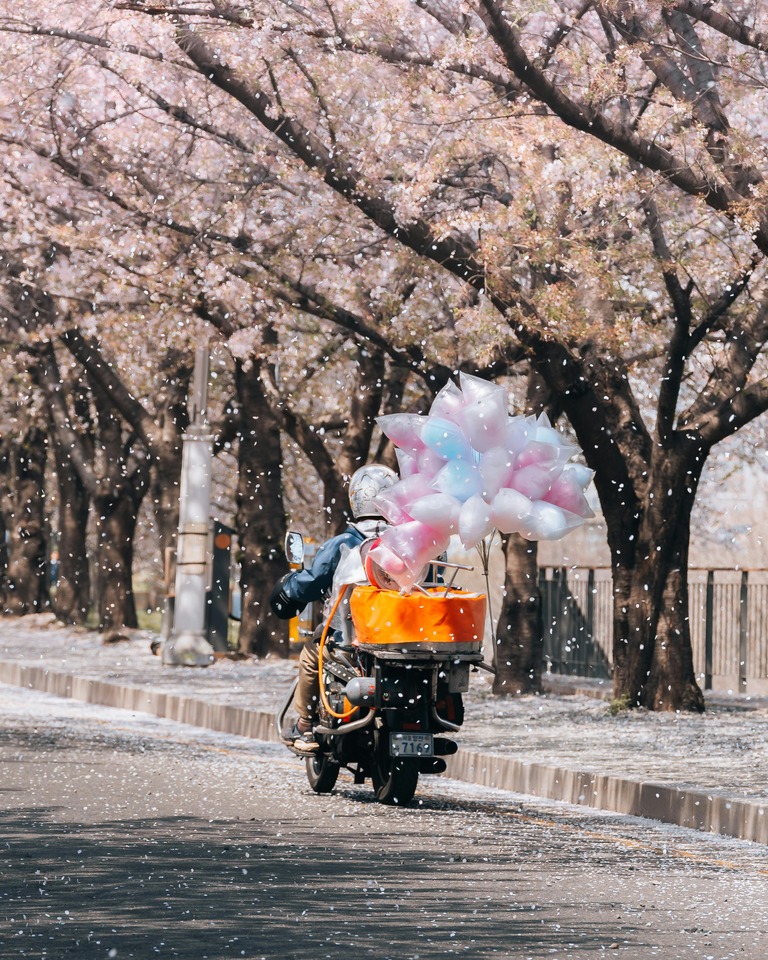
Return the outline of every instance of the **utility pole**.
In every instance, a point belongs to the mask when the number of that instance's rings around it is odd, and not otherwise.
[[[207,342],[196,350],[189,426],[183,436],[180,501],[173,626],[169,637],[162,645],[162,660],[163,664],[206,667],[213,662],[213,649],[205,635],[211,496],[211,470],[213,455],[213,439],[207,419],[209,347]]]

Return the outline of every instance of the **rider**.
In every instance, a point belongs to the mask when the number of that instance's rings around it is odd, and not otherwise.
[[[386,525],[373,500],[399,480],[394,471],[380,464],[369,464],[359,469],[352,475],[349,485],[349,499],[354,520],[343,533],[328,540],[318,550],[310,567],[286,575],[278,581],[273,590],[270,603],[275,614],[283,620],[297,615],[308,603],[321,599],[327,600],[331,590],[335,570],[342,556],[342,546],[357,547],[366,539],[377,536]],[[298,716],[288,737],[293,743],[294,748],[304,753],[311,753],[319,747],[312,731],[319,698],[318,647],[317,638],[312,637],[302,649],[299,658],[299,680],[293,704]]]

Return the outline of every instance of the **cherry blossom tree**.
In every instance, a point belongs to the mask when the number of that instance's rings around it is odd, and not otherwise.
[[[280,23],[230,5],[223,16],[186,16],[184,3],[161,12],[171,19],[174,39],[205,78],[239,104],[330,188],[393,239],[476,287],[513,332],[561,403],[596,473],[614,564],[615,695],[652,708],[701,708],[703,702],[692,671],[685,579],[690,515],[702,466],[711,447],[765,410],[766,394],[759,361],[766,334],[760,286],[764,250],[759,165],[761,129],[749,123],[763,41],[758,31],[734,28],[727,17],[693,4],[551,4],[527,16],[493,0],[451,8],[435,3],[377,5],[372,15],[344,3],[282,8]],[[648,418],[638,393],[635,372],[642,360],[659,379]],[[356,63],[379,83],[351,88]],[[160,10],[149,5],[125,4],[152,17]],[[255,42],[261,58],[257,63],[243,54]],[[454,131],[472,126],[472,141]],[[390,149],[376,151],[377,134]]]
[[[14,140],[47,110],[56,148],[47,152],[68,172],[132,217],[144,216],[145,231],[163,224],[200,251],[200,239],[227,249],[227,276],[237,276],[245,266],[261,332],[275,322],[276,277],[292,310],[335,311],[337,321],[361,327],[384,350],[422,351],[421,371],[457,369],[463,357],[485,355],[484,364],[506,369],[524,354],[558,410],[563,410],[594,470],[608,529],[614,584],[614,692],[630,704],[699,710],[704,705],[693,675],[685,591],[690,518],[700,475],[712,447],[763,412],[767,403],[762,353],[767,334],[764,308],[764,124],[759,107],[766,42],[757,26],[764,6],[692,2],[547,2],[524,9],[501,1],[13,4],[0,23],[33,76],[43,52],[65,66],[59,83],[30,89]],[[150,107],[181,126],[192,158],[211,157],[224,132],[234,151],[218,180],[203,163],[183,166],[189,189],[168,198],[159,187],[163,163],[181,165],[157,140],[147,141],[143,116]],[[392,329],[370,319],[371,280],[377,270],[389,288],[392,265],[420,278]],[[355,256],[329,256],[331,244],[319,242],[332,209],[339,240],[359,246]],[[159,256],[186,277],[177,238]],[[122,103],[97,124],[81,104]],[[262,206],[243,202],[249,176]],[[442,323],[441,295],[452,301],[451,322]]]
[[[215,265],[205,268],[177,249],[175,263],[186,263],[187,295],[196,313],[215,325],[247,362],[236,378],[238,385],[247,379],[249,386],[236,400],[240,418],[240,484],[238,525],[243,545],[243,583],[247,596],[241,640],[248,651],[267,652],[275,647],[275,628],[264,615],[269,582],[279,571],[282,528],[267,530],[264,525],[278,519],[282,511],[268,508],[278,502],[280,469],[270,451],[270,417],[300,444],[322,476],[329,530],[337,530],[344,521],[346,504],[345,479],[369,456],[375,416],[380,412],[384,378],[396,385],[385,402],[391,408],[399,394],[399,378],[384,374],[381,351],[387,346],[391,361],[425,373],[423,351],[409,342],[407,349],[396,349],[351,311],[333,307],[312,283],[293,280],[243,247],[243,233],[222,233],[220,224],[212,241],[231,255],[218,255]],[[137,185],[131,175],[130,155],[121,163],[119,140],[113,150],[95,149],[98,166],[89,152],[89,128],[80,103],[77,118],[68,117],[72,130],[63,130],[54,143],[28,136],[18,145],[45,160],[80,186],[95,191],[102,202],[115,204],[120,214],[130,211],[142,225],[166,231],[187,242],[195,238],[194,255],[200,254],[199,226],[189,217],[151,215],[161,191],[170,194],[179,185],[144,175]],[[286,403],[287,393],[295,400],[297,383],[318,382],[311,363],[290,375],[290,352],[280,348],[276,324],[284,328],[284,340],[290,340],[296,322],[267,306],[260,321],[241,303],[258,297],[265,306],[272,302],[275,283],[279,284],[278,303],[311,318],[302,335],[320,337],[318,357],[329,350],[325,332],[309,331],[323,319],[357,335],[357,347],[345,334],[334,338],[342,360],[352,347],[355,377],[350,384],[351,410],[342,422],[336,414],[329,419],[316,403],[303,413],[295,403]],[[92,377],[108,392],[155,462],[160,444],[145,411],[121,382],[115,364],[104,357],[94,337],[86,338],[76,329],[66,329],[61,338]],[[242,163],[243,142],[187,110],[184,117],[195,131],[203,130],[228,148],[237,150]],[[345,277],[358,266],[355,253],[316,249],[314,258],[344,265]],[[382,294],[371,290],[365,311],[378,316],[379,323],[393,323],[392,305],[377,304]],[[260,291],[258,282],[250,278],[250,289],[238,283],[246,271],[267,273],[271,288]],[[178,122],[180,113],[167,98],[153,97],[152,102],[160,113]],[[434,390],[445,381],[449,370],[433,363],[431,378]],[[124,256],[106,250],[116,272],[128,270]],[[70,249],[78,249],[81,225],[64,236]],[[261,489],[266,481],[253,481],[256,489],[248,491],[248,477],[271,478],[268,491]],[[278,385],[272,355],[279,355],[283,385]],[[260,332],[256,340],[246,338],[244,353],[241,334],[249,329]],[[400,297],[412,299],[413,280],[409,278]],[[275,209],[280,196],[263,197]],[[356,239],[356,247],[363,248],[371,238]],[[246,461],[254,457],[260,461],[261,471]],[[217,210],[215,198],[208,198],[208,207]],[[250,370],[254,365],[261,371],[255,380]],[[259,174],[261,184],[270,180],[262,170]],[[364,349],[359,346],[360,336],[370,342]],[[105,301],[107,317],[115,310]],[[381,291],[381,269],[375,286]],[[259,413],[260,393],[266,401]],[[290,233],[298,232],[294,217]],[[168,504],[160,514],[168,516]]]
[[[46,608],[49,596],[47,571],[45,499],[42,495],[46,460],[45,430],[38,415],[30,415],[29,405],[24,403],[23,375],[17,375],[14,385],[19,390],[16,404],[3,404],[3,426],[0,442],[0,516],[2,524],[4,555],[2,582],[3,612],[17,616],[41,612]]]

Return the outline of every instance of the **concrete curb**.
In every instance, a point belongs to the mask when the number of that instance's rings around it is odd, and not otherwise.
[[[561,677],[555,674],[545,674],[542,678],[542,689],[546,692],[562,695],[582,696],[609,701],[612,696],[612,686],[606,682],[605,683],[584,681],[580,678]]]
[[[768,804],[709,793],[698,789],[611,776],[539,763],[530,763],[508,756],[462,749],[448,759],[447,776],[466,782],[623,814],[637,816],[768,845]],[[87,678],[45,667],[0,660],[0,682],[91,703],[145,713],[212,730],[268,741],[277,741],[273,715],[262,711],[216,703],[112,681]]]
[[[697,789],[647,781],[639,781],[592,772],[522,761],[515,758],[460,749],[455,756],[448,759],[447,775],[463,781],[617,813],[641,817],[768,845],[768,804],[709,793]]]
[[[200,699],[122,683],[81,677],[72,674],[32,665],[0,661],[0,682],[95,704],[141,712],[212,730],[268,741],[278,740],[273,727],[273,715],[262,711],[208,702]]]

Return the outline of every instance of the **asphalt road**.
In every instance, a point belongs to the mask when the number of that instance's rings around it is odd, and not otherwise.
[[[334,795],[318,798],[307,788],[302,763],[280,747],[208,732],[165,721],[0,685],[0,958],[235,958],[367,958],[401,960],[436,958],[592,958],[605,953],[624,959],[763,960],[768,954],[768,849],[742,842],[472,787],[437,778],[423,778],[414,805],[404,810],[375,804],[369,788],[341,779]]]

